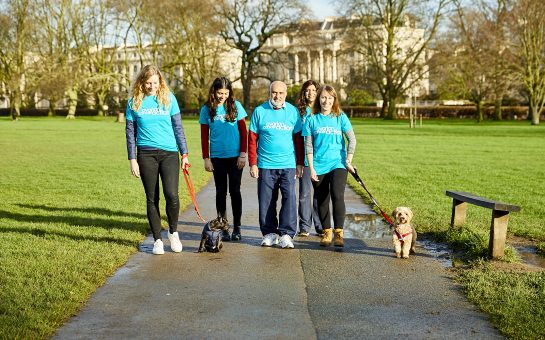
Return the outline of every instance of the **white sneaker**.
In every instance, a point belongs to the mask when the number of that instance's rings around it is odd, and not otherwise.
[[[269,246],[277,245],[278,243],[278,235],[274,233],[270,233],[266,235],[262,238],[261,246],[271,247]]]
[[[293,249],[294,247],[292,240],[292,238],[287,234],[286,234],[281,237],[280,238],[280,246],[283,248]]]
[[[163,243],[161,239],[157,239],[154,243],[154,247],[153,248],[152,253],[156,255],[160,255],[164,254],[164,250]]]
[[[183,247],[181,241],[180,241],[178,232],[175,232],[171,234],[168,231],[168,237],[170,241],[172,251],[176,253],[178,253],[182,251]]]

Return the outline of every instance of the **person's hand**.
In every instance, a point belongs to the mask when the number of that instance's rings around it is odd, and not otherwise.
[[[316,172],[313,167],[308,170],[310,170],[310,174],[311,180],[316,182],[318,181],[318,177],[316,173]]]
[[[237,168],[239,169],[243,169],[245,167],[246,163],[246,156],[239,156],[237,160]]]
[[[303,174],[304,169],[302,165],[297,165],[296,168],[296,178],[300,178],[304,175]]]
[[[188,159],[188,158],[187,154],[183,154],[185,155],[182,155],[182,159],[181,166],[182,169],[188,169],[190,166]]]
[[[130,159],[130,165],[131,173],[134,177],[139,178],[140,178],[139,164],[138,163],[136,159]]]
[[[250,175],[252,178],[256,178],[256,180],[259,176],[259,170],[257,166],[258,165],[252,165],[250,168]]]
[[[354,168],[351,163],[351,161],[347,159],[345,165],[346,163],[346,167],[349,172],[353,174],[355,172]]]
[[[211,158],[205,158],[204,161],[204,167],[206,171],[211,172],[214,170],[213,164],[212,163],[210,159]]]

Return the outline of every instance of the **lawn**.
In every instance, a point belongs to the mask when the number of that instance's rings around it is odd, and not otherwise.
[[[68,318],[75,313],[96,289],[135,252],[148,231],[143,190],[140,181],[131,177],[125,149],[124,126],[110,119],[80,118],[74,121],[57,118],[24,118],[16,123],[0,117],[0,203],[0,334],[7,338],[47,338]],[[545,243],[545,230],[541,223],[545,214],[543,193],[545,189],[545,126],[531,126],[526,122],[476,123],[468,121],[424,121],[423,128],[409,129],[407,122],[352,119],[358,143],[354,162],[367,186],[387,213],[400,205],[410,206],[415,214],[414,222],[421,233],[452,240],[446,232],[450,223],[451,199],[444,194],[449,189],[464,191],[522,206],[522,212],[510,214],[509,232]],[[499,271],[480,261],[461,271],[458,277],[471,300],[490,315],[495,325],[507,335],[514,338],[545,338],[544,323],[545,279],[542,274]],[[184,119],[190,152],[192,176],[197,189],[209,180],[209,175],[202,170],[198,122],[194,119]],[[480,244],[474,252],[477,256],[485,251],[491,211],[471,205],[468,210],[467,228]],[[182,193],[182,206],[189,204],[188,196]],[[509,303],[503,303],[510,290]],[[354,186],[365,198],[363,190]]]
[[[447,233],[450,223],[452,199],[445,195],[446,190],[468,191],[485,197],[522,206],[521,212],[510,214],[509,233],[537,241],[541,249],[545,249],[545,229],[542,224],[545,217],[545,126],[530,126],[528,122],[487,122],[478,124],[471,121],[425,121],[422,128],[409,129],[407,122],[400,121],[390,122],[367,120],[352,120],[358,143],[354,162],[369,190],[381,205],[382,209],[389,213],[397,206],[410,206],[415,214],[414,223],[421,234],[425,234],[448,241],[454,246],[470,254],[473,259],[486,256],[491,215],[491,210],[469,205],[467,220],[462,233]],[[504,270],[483,261],[475,261],[469,268],[460,270],[457,278],[462,284],[470,300],[490,315],[493,323],[506,335],[512,338],[525,339],[545,338],[545,273],[518,272],[509,267]],[[367,200],[367,194],[351,179],[352,186]],[[506,253],[514,253],[511,248]]]
[[[2,338],[46,338],[69,317],[75,313],[97,288],[135,253],[148,231],[145,209],[145,197],[140,180],[131,176],[127,159],[123,124],[116,123],[111,119],[79,118],[73,122],[62,118],[24,118],[14,123],[5,118],[0,118],[0,203],[0,316],[0,333]],[[203,172],[198,125],[195,120],[184,120],[190,150],[191,175],[197,189],[207,182],[209,175]],[[191,201],[182,191],[181,206],[185,207]],[[188,192],[182,179],[181,187]]]

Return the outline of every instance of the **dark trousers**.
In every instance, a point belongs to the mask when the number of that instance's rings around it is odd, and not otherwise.
[[[315,192],[315,196],[318,202],[319,216],[323,229],[331,229],[331,215],[329,207],[330,199],[332,202],[334,227],[343,229],[346,211],[344,199],[344,194],[347,178],[347,170],[343,168],[337,168],[328,173],[318,176],[318,182],[313,182]]]
[[[274,233],[281,235],[287,234],[293,238],[297,230],[297,213],[295,169],[259,169],[258,186],[259,220],[260,228],[263,235]],[[276,209],[279,192],[282,194],[281,207],[278,218]]]
[[[240,189],[241,183],[242,169],[238,169],[237,164],[238,157],[232,158],[210,158],[214,169],[213,173],[216,191],[216,209],[219,216],[226,217],[226,210],[227,190],[229,190],[233,216],[233,226],[237,227],[241,225],[242,206],[242,198]]]
[[[322,231],[322,227],[319,218],[317,201],[312,192],[313,188],[312,181],[310,175],[309,167],[304,167],[303,176],[299,180],[299,203],[298,207],[299,223],[299,232],[310,232],[312,225],[319,234]]]
[[[178,152],[173,152],[161,150],[143,150],[138,151],[137,160],[139,165],[141,178],[146,195],[147,211],[147,217],[155,240],[161,239],[161,220],[159,206],[160,195],[159,190],[159,177],[161,178],[162,186],[166,204],[166,211],[170,233],[176,233],[179,213],[179,196],[178,192],[179,176],[180,169]]]

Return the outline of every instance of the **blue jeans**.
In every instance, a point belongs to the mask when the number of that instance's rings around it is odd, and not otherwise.
[[[299,220],[299,232],[310,232],[313,224],[317,233],[322,233],[322,226],[319,220],[317,199],[314,197],[312,187],[312,181],[310,175],[309,167],[304,167],[303,176],[299,180],[299,204],[298,208]]]
[[[258,186],[259,219],[260,229],[263,235],[274,233],[281,235],[287,234],[293,238],[297,230],[297,213],[295,169],[259,169]],[[279,191],[282,195],[280,212],[278,218],[276,209]]]

